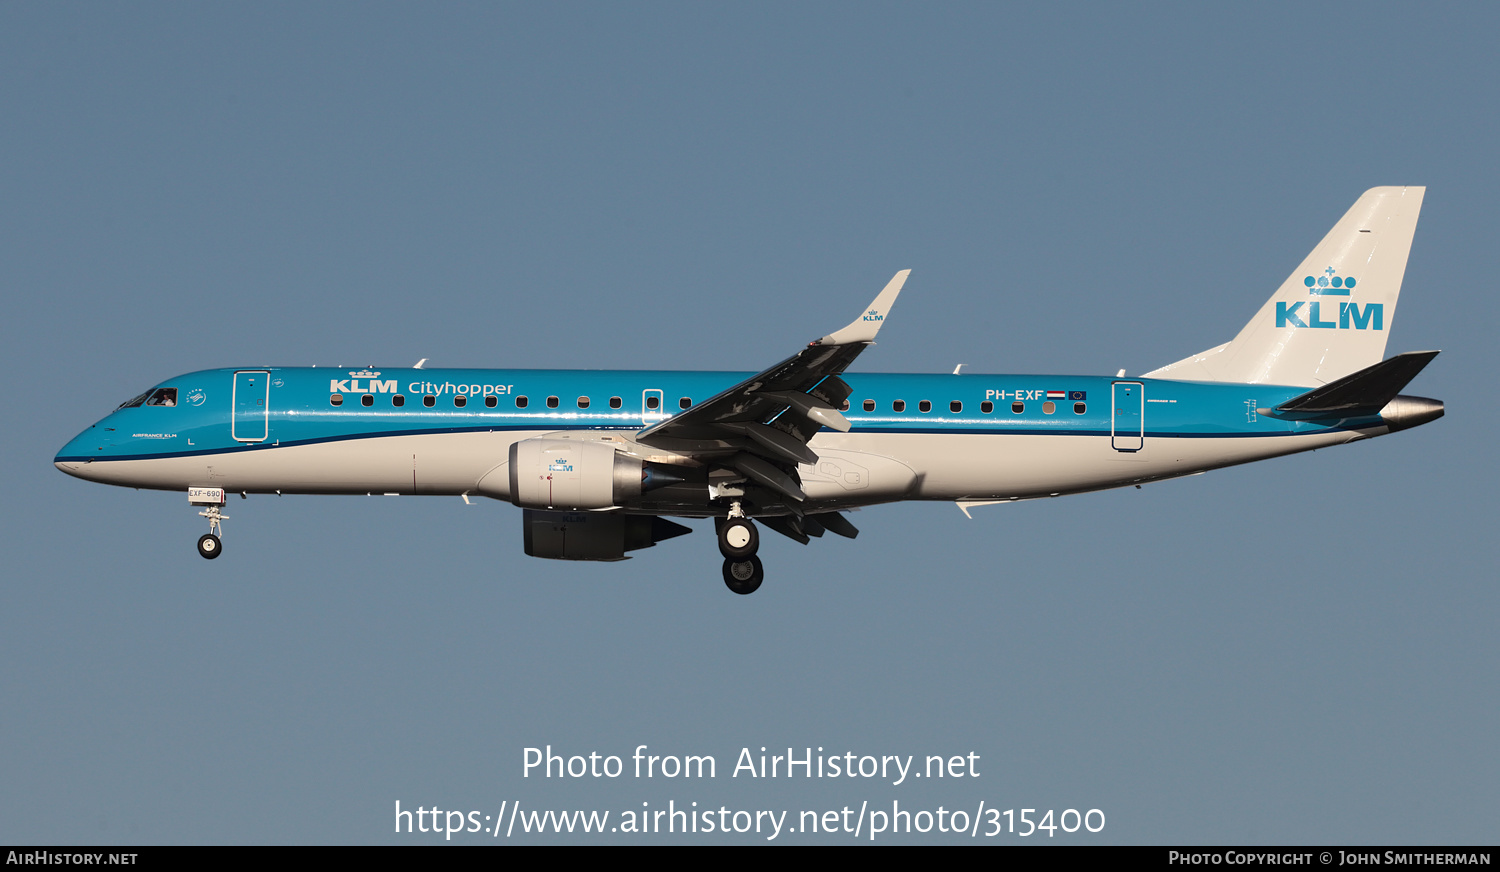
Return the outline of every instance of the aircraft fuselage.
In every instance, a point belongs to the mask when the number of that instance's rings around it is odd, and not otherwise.
[[[205,486],[250,493],[475,495],[510,500],[508,477],[503,474],[512,442],[548,435],[611,434],[620,441],[753,375],[733,372],[348,369],[270,368],[204,370],[168,380],[147,393],[176,389],[175,404],[122,407],[68,442],[55,459],[58,469],[80,478],[131,487],[176,490]],[[1378,415],[1317,422],[1278,419],[1258,412],[1304,392],[1305,388],[1087,376],[850,374],[846,434],[824,429],[809,443],[819,461],[797,467],[809,501],[846,508],[898,500],[1009,500],[1073,493],[1161,479],[1381,435],[1393,427]],[[715,514],[705,488],[684,483],[644,494],[621,509],[692,516]],[[655,463],[693,467],[692,457],[655,447],[632,446],[628,449]]]

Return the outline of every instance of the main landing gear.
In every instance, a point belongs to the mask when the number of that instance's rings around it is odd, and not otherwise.
[[[753,523],[743,512],[739,503],[734,502],[727,518],[718,524],[718,542],[721,553],[725,558],[722,572],[725,585],[736,594],[747,595],[756,591],[760,586],[764,578],[763,564],[756,555],[759,543],[758,531]]]

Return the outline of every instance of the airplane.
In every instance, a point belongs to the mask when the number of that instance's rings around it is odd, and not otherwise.
[[[210,525],[197,544],[203,558],[219,558],[228,494],[369,494],[486,497],[520,507],[525,553],[539,558],[611,561],[691,531],[668,518],[713,518],[728,589],[749,595],[763,583],[758,525],[805,544],[826,532],[853,539],[858,532],[846,512],[901,500],[954,501],[966,516],[973,507],[1126,487],[1374,437],[1424,424],[1445,414],[1442,401],[1399,393],[1439,352],[1408,352],[1383,360],[1425,188],[1379,187],[1366,191],[1232,340],[1138,376],[848,373],[847,368],[875,340],[911,270],[899,271],[856,319],[760,373],[451,369],[258,366],[204,370],[169,379],[137,395],[66,444],[54,458],[57,469],[84,480],[138,488],[184,491]]]

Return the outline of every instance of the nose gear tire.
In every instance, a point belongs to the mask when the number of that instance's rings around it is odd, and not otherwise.
[[[197,549],[199,554],[206,559],[215,559],[222,553],[222,546],[220,538],[210,533],[202,535],[197,543]]]

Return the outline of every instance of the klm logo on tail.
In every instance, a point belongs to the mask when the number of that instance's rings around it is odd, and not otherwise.
[[[1294,303],[1276,302],[1276,327],[1334,329],[1383,330],[1383,303],[1369,303],[1362,307],[1356,302],[1339,302],[1337,320],[1323,320],[1322,299]],[[1323,276],[1307,276],[1304,280],[1310,297],[1350,297],[1356,285],[1356,278],[1337,276],[1335,268],[1329,267]],[[1327,314],[1332,317],[1331,309]]]

